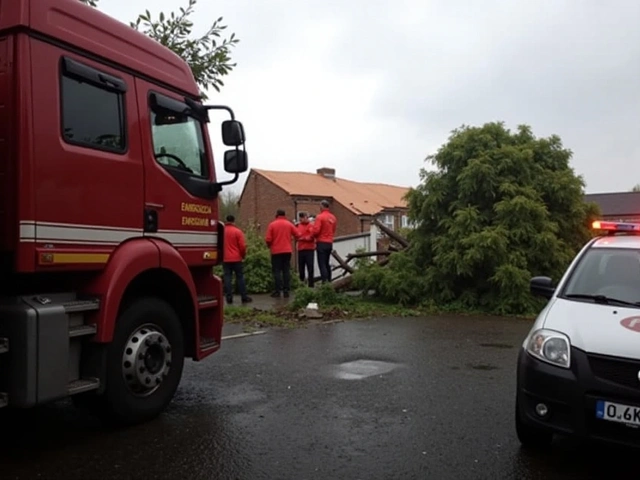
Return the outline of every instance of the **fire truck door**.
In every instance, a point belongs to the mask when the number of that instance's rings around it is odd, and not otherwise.
[[[193,258],[201,262],[206,249],[210,251],[217,243],[216,226],[217,209],[215,197],[210,188],[213,175],[203,131],[204,126],[196,117],[183,113],[189,109],[180,95],[148,83],[143,80],[136,79],[145,171],[145,234],[162,237],[176,247],[189,248]]]

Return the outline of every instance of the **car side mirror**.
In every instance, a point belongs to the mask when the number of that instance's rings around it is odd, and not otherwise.
[[[552,297],[555,291],[555,287],[550,277],[542,276],[533,277],[530,281],[530,292],[534,295],[540,296],[549,299]]]
[[[242,123],[238,121],[234,120],[227,120],[222,123],[222,135],[223,143],[227,146],[232,146],[237,147],[245,143],[245,138],[244,129]]]
[[[245,150],[229,150],[224,153],[224,168],[227,173],[237,174],[245,172],[248,168],[248,161],[247,154]]]

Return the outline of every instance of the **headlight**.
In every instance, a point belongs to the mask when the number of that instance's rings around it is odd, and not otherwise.
[[[533,356],[541,360],[561,367],[570,368],[570,342],[568,337],[560,332],[544,329],[540,329],[535,331],[531,334],[526,347],[527,352]]]

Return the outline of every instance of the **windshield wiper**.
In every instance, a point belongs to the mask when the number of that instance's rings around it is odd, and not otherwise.
[[[581,294],[568,294],[564,296],[567,298],[585,299],[589,299],[593,300],[598,303],[608,304],[613,303],[624,305],[633,306],[637,307],[640,306],[640,302],[630,302],[623,300],[605,296],[606,295]]]

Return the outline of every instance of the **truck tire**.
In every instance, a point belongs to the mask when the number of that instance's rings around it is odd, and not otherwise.
[[[133,424],[145,422],[154,418],[164,411],[171,401],[180,383],[184,362],[184,340],[182,326],[174,309],[166,302],[158,298],[146,297],[134,301],[123,311],[116,323],[113,341],[107,347],[106,359],[105,390],[102,400],[109,418],[120,424]]]

